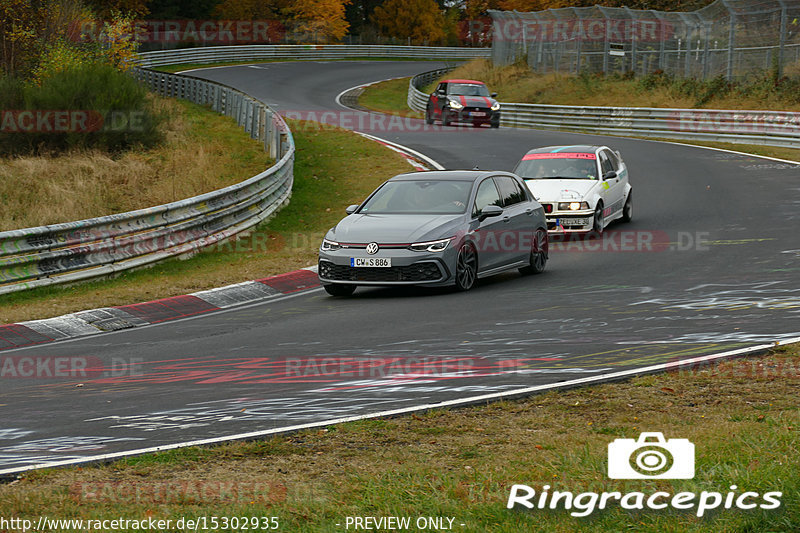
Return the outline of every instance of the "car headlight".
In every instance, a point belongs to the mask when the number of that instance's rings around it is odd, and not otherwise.
[[[423,242],[411,244],[409,248],[414,251],[418,251],[441,252],[445,250],[448,246],[452,239],[452,237],[450,238],[433,241]]]
[[[455,100],[449,100],[449,106],[454,109],[462,109],[464,106],[459,102]]]
[[[321,247],[321,251],[335,251],[340,249],[341,245],[337,242],[326,239],[323,239]]]
[[[492,104],[491,109],[493,111],[497,111],[500,109],[500,105],[499,102],[494,102],[496,103]]]
[[[589,209],[589,206],[587,202],[561,202],[557,205],[559,210],[570,210],[574,211],[584,209]]]

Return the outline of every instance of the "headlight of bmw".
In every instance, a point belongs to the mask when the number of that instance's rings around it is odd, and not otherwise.
[[[449,100],[449,106],[454,109],[462,109],[464,106],[459,102],[455,100]]]
[[[559,210],[569,210],[574,211],[584,209],[589,209],[589,206],[587,202],[561,202],[557,205]]]
[[[500,105],[499,102],[494,102],[496,103],[492,104],[491,109],[493,111],[497,111],[500,109]]]
[[[337,242],[326,239],[323,239],[321,247],[321,251],[335,251],[340,249],[341,245]]]
[[[433,241],[423,242],[411,244],[409,248],[414,251],[418,251],[441,252],[445,250],[448,246],[452,239],[452,237],[450,238]]]

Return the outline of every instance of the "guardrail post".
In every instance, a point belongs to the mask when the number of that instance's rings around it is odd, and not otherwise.
[[[276,157],[278,160],[283,157],[283,155],[287,153],[289,149],[289,136],[287,132],[281,131],[279,137],[279,152]]]
[[[274,144],[273,140],[275,136],[275,126],[273,112],[270,110],[266,110],[265,124],[266,134],[265,132],[264,142],[267,152],[270,157],[275,158]]]

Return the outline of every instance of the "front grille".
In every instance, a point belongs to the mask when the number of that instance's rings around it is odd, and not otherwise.
[[[344,265],[336,265],[327,261],[319,261],[319,276],[323,279],[335,281],[368,282],[415,282],[436,281],[442,278],[442,273],[436,263],[430,262],[422,262],[406,266],[383,268],[361,267],[352,267]]]

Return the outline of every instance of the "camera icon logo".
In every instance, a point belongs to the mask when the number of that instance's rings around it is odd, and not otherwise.
[[[666,440],[661,432],[642,432],[637,439],[617,439],[608,444],[608,476],[612,479],[693,479],[695,470],[695,445],[686,439],[672,439]]]

